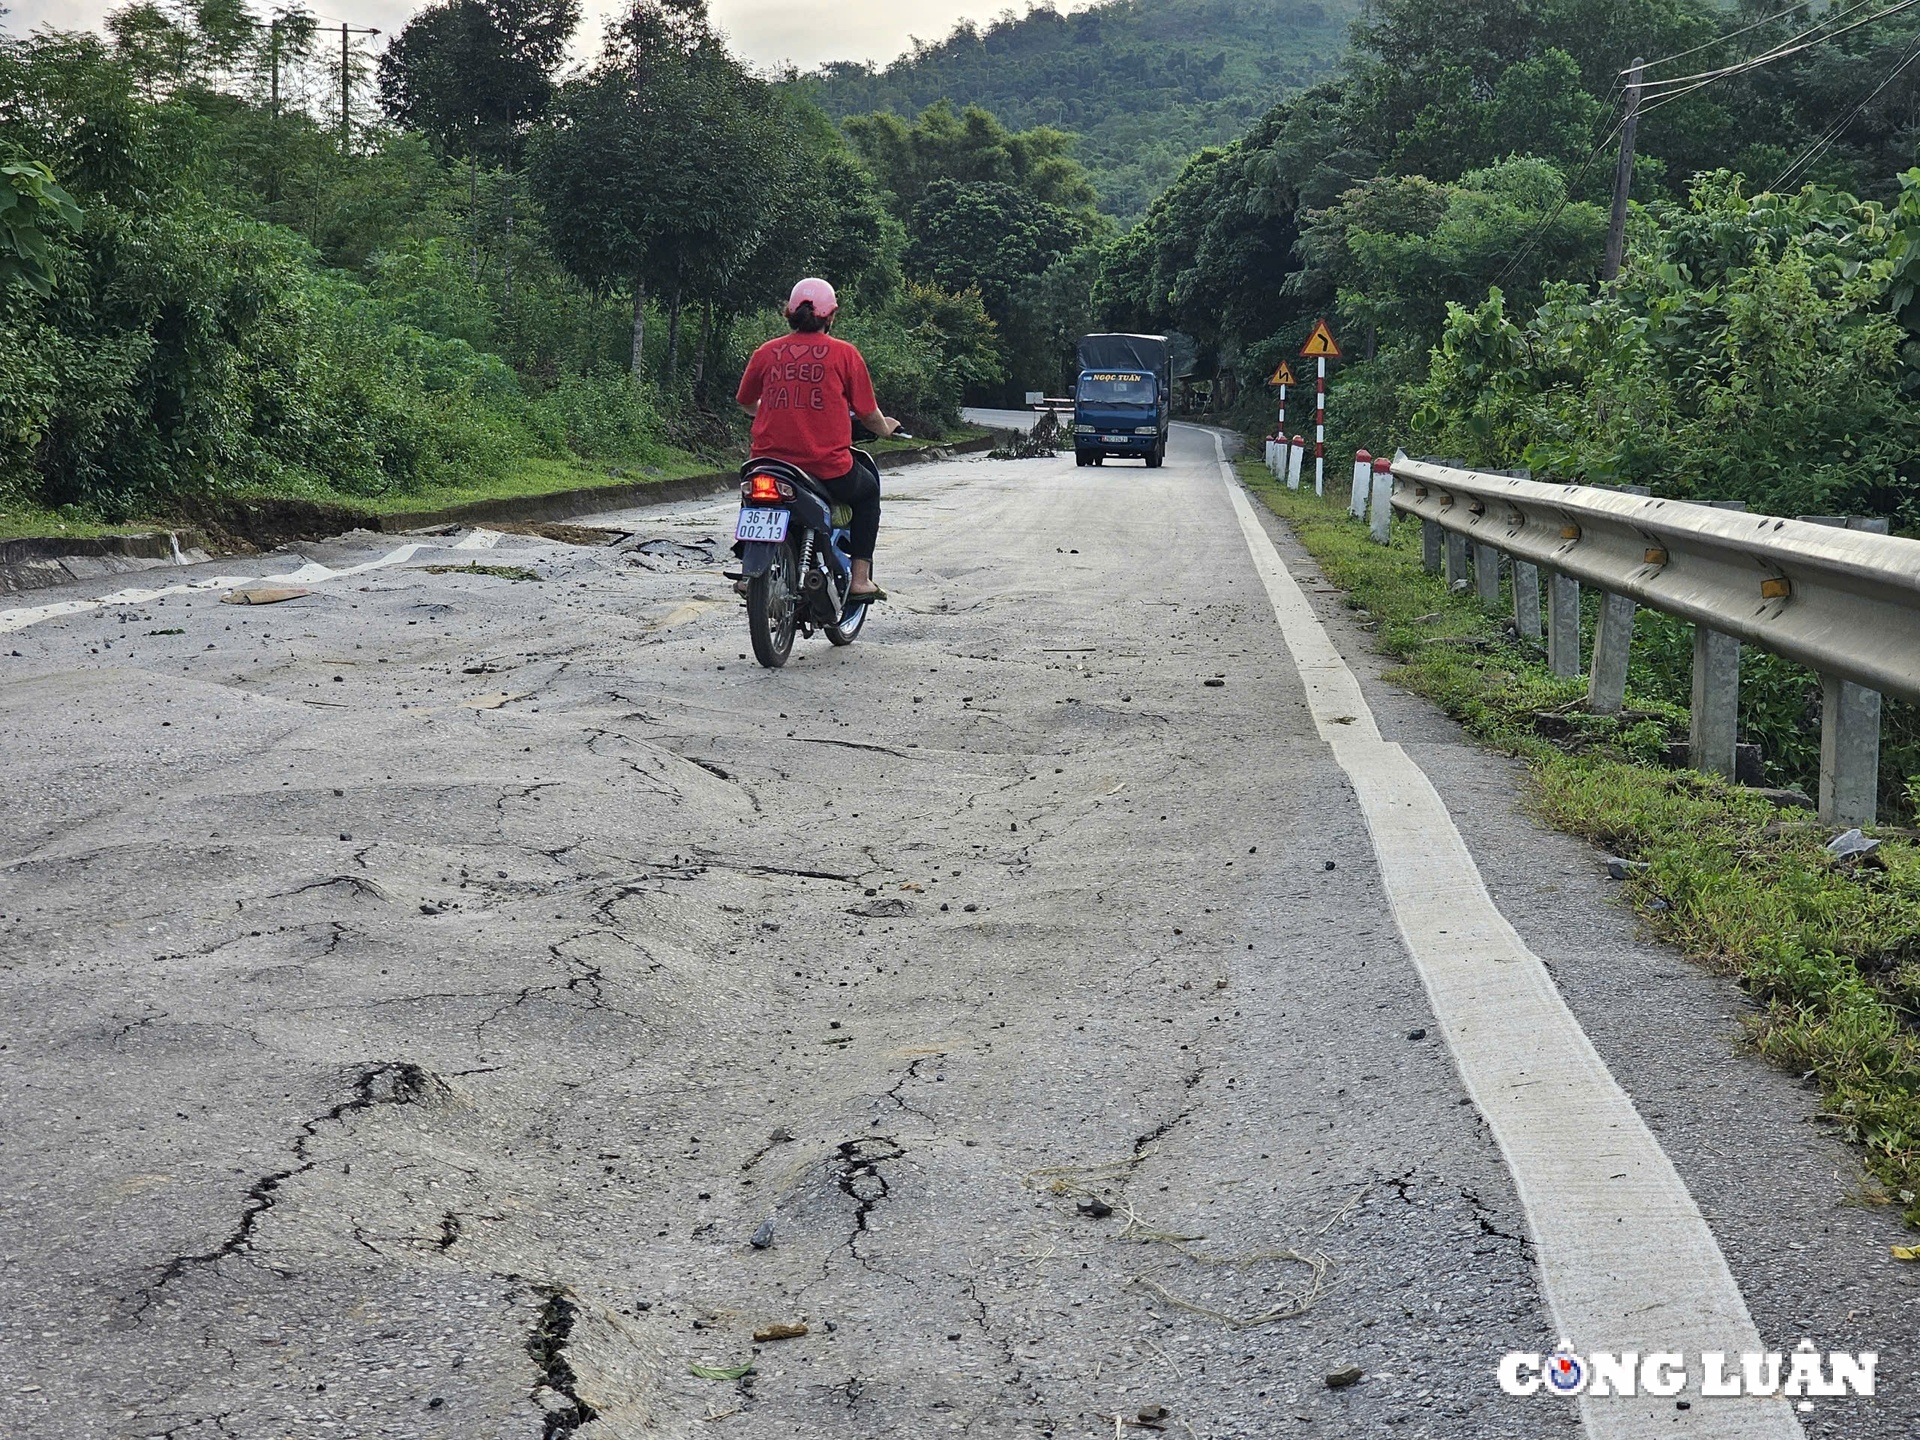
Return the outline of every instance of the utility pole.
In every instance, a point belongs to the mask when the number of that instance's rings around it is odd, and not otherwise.
[[[356,34],[376,37],[381,33],[378,29],[366,27],[354,27],[342,22],[341,27],[341,152],[343,156],[350,153],[351,143],[351,119],[350,100],[352,79],[350,49],[350,37]]]
[[[1634,161],[1637,121],[1640,103],[1644,62],[1643,57],[1634,57],[1626,89],[1626,111],[1622,129],[1603,272],[1603,282],[1610,283],[1617,278],[1624,260],[1624,231]]]
[[[276,17],[270,22],[270,116],[277,121],[280,113],[280,68],[281,46],[281,20]]]

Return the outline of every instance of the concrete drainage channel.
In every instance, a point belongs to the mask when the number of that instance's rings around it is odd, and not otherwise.
[[[218,555],[335,538],[353,529],[393,534],[414,534],[483,525],[554,523],[596,513],[669,504],[721,495],[739,483],[734,471],[716,471],[669,481],[614,484],[380,516],[339,507],[286,500],[239,502],[201,528],[94,537],[36,537],[0,541],[0,596],[160,568],[204,563]],[[875,456],[882,472],[992,450],[1005,439],[999,431],[954,444]]]

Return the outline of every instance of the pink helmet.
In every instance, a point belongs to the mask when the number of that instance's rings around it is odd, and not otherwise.
[[[832,286],[823,279],[809,277],[798,282],[792,291],[786,307],[786,313],[790,316],[800,308],[803,303],[811,302],[814,314],[823,321],[836,313],[838,306],[837,296]]]

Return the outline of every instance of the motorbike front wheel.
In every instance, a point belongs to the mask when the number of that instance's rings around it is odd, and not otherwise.
[[[750,637],[756,660],[765,668],[779,668],[785,665],[791,654],[797,623],[798,590],[797,559],[790,544],[778,546],[768,571],[749,579],[747,606]]]

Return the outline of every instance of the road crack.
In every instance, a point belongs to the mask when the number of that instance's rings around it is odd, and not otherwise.
[[[880,1167],[905,1155],[906,1149],[892,1136],[876,1135],[844,1141],[836,1149],[837,1162],[834,1168],[834,1179],[839,1189],[856,1203],[853,1225],[845,1247],[855,1260],[871,1269],[871,1261],[859,1248],[859,1237],[869,1233],[869,1220],[875,1210],[891,1196],[891,1185]]]
[[[164,1288],[199,1267],[214,1266],[227,1257],[250,1253],[260,1219],[276,1205],[283,1184],[314,1169],[320,1161],[311,1157],[308,1150],[324,1125],[343,1122],[349,1115],[383,1104],[411,1105],[446,1086],[438,1077],[411,1062],[387,1062],[362,1072],[355,1080],[352,1095],[301,1126],[292,1146],[294,1164],[259,1177],[250,1185],[243,1199],[240,1218],[232,1231],[212,1250],[173,1257],[133,1299],[131,1318],[137,1322],[156,1301]]]
[[[567,1346],[579,1309],[576,1299],[563,1287],[550,1287],[545,1290],[546,1299],[526,1348],[541,1373],[533,1396],[538,1401],[541,1387],[550,1390],[567,1403],[561,1408],[546,1411],[541,1440],[562,1440],[599,1417],[596,1409],[576,1393],[579,1382],[567,1356]]]

